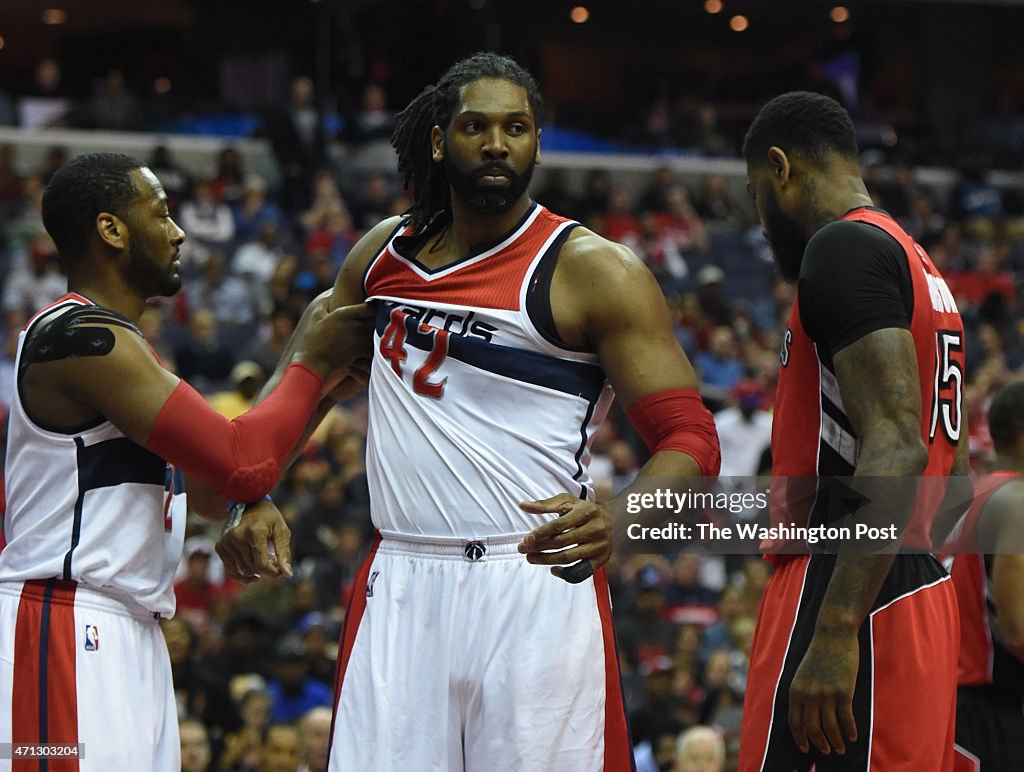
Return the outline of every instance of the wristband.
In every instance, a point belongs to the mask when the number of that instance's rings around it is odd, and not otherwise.
[[[232,528],[238,525],[247,506],[259,502],[243,502],[229,501],[227,511],[228,516],[222,531],[222,535]],[[268,495],[264,495],[261,500],[267,501],[273,503],[272,498]]]

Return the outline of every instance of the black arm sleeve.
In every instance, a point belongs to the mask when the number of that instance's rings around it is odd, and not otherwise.
[[[870,332],[886,328],[909,328],[913,312],[913,287],[906,255],[897,241],[883,230],[866,223],[838,220],[822,228],[811,238],[804,255],[798,286],[801,320],[810,338],[831,356]]]

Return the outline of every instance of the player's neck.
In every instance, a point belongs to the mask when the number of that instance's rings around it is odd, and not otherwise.
[[[454,257],[465,255],[475,248],[492,243],[512,229],[523,217],[532,204],[530,197],[525,194],[504,214],[488,216],[475,213],[456,197],[452,195],[452,218],[450,248]]]
[[[814,206],[808,213],[807,231],[809,237],[826,225],[840,219],[847,213],[854,209],[874,205],[858,170],[839,168],[830,171],[814,180],[812,186]]]
[[[73,275],[69,275],[68,282],[68,291],[77,293],[87,298],[98,305],[118,313],[137,323],[141,317],[145,307],[145,298],[116,281],[106,281],[106,276],[102,279],[78,279]]]

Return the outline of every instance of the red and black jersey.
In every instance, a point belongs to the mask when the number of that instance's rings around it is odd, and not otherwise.
[[[958,684],[962,686],[991,686],[1020,703],[1024,696],[1024,664],[1011,654],[1002,643],[991,591],[991,575],[993,556],[978,554],[977,533],[978,523],[991,496],[1004,484],[1022,476],[1016,472],[997,472],[977,481],[975,498],[962,526],[959,536],[950,549],[955,553],[951,574],[957,591],[961,624],[961,641],[958,665]]]
[[[924,250],[886,213],[872,208],[858,208],[816,232],[808,244],[782,349],[772,439],[773,475],[772,524],[791,526],[829,525],[848,513],[847,505],[817,485],[820,478],[852,476],[860,454],[860,441],[846,413],[834,369],[833,355],[874,330],[896,327],[911,331],[917,356],[922,411],[919,431],[930,452],[924,475],[941,478],[950,474],[960,434],[964,367],[964,328],[951,293]],[[929,529],[945,491],[945,482],[922,486],[903,543],[911,548],[931,549]],[[765,552],[777,551],[781,544],[765,543]]]

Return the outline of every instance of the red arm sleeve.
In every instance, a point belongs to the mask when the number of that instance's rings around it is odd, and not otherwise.
[[[712,415],[704,405],[698,390],[693,388],[675,388],[653,393],[636,400],[627,408],[627,414],[632,424],[653,454],[665,450],[674,450],[691,456],[699,465],[702,475],[715,478],[720,472],[721,460],[718,436]]]
[[[323,384],[322,379],[305,365],[292,363],[275,389],[262,402],[246,413],[231,421],[216,413],[196,390],[181,380],[161,409],[147,439],[146,448],[201,480],[223,497],[241,501],[255,501],[270,492],[280,476],[282,462],[301,437],[308,421],[319,401]]]

